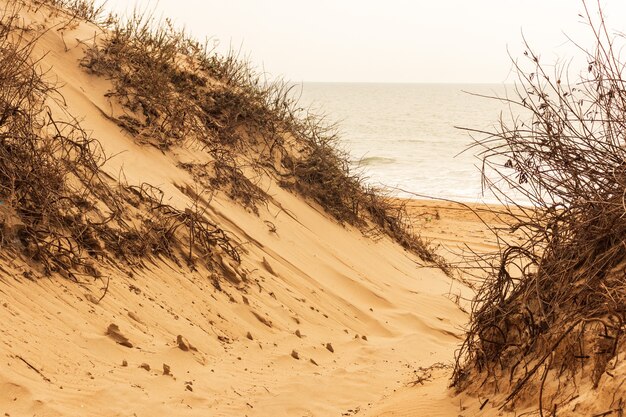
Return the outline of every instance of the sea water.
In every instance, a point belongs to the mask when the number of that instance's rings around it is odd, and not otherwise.
[[[368,184],[385,188],[393,194],[406,197],[415,194],[466,201],[495,202],[494,198],[488,190],[483,190],[481,180],[481,160],[476,149],[468,149],[475,139],[481,139],[485,135],[469,133],[461,128],[490,131],[498,124],[501,113],[508,114],[511,109],[501,100],[485,98],[480,96],[504,97],[510,88],[503,85],[418,84],[304,83],[302,89],[301,104],[310,105],[313,112],[325,114],[328,120],[337,121],[341,145],[350,155],[352,168],[362,174]]]

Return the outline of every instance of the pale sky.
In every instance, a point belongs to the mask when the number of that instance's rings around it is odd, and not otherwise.
[[[584,11],[580,0],[390,0],[383,1],[361,0],[271,0],[176,0],[138,1],[142,6],[157,10],[157,16],[171,17],[177,25],[185,27],[200,39],[211,37],[218,40],[222,50],[232,47],[240,50],[257,65],[274,76],[282,76],[291,81],[360,82],[427,82],[494,83],[513,81],[507,49],[516,57],[522,54],[522,32],[547,63],[576,53],[564,34],[585,45],[591,45],[590,33],[578,15]],[[626,0],[601,0],[609,27],[626,32]],[[108,6],[120,12],[133,9],[134,1],[108,0]],[[589,0],[590,6],[595,6],[595,0]]]

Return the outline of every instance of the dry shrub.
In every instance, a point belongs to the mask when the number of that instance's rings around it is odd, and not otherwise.
[[[198,141],[213,148],[218,144],[229,146],[238,144],[247,133],[268,133],[269,121],[273,116],[265,100],[270,98],[276,87],[262,87],[259,80],[252,80],[253,74],[244,80],[242,76],[227,72],[216,56],[211,54],[208,46],[196,41],[185,33],[174,28],[169,20],[162,22],[154,20],[150,15],[136,13],[126,21],[115,20],[106,30],[100,44],[88,49],[81,64],[94,74],[109,77],[114,83],[113,89],[108,95],[119,100],[128,111],[119,122],[131,132],[165,150],[176,144],[181,146],[187,141]],[[235,62],[228,58],[223,58],[228,62]]]
[[[179,35],[166,31],[152,32],[149,21],[144,22],[140,16],[130,20],[126,26],[116,23],[110,30],[102,48],[96,46],[89,48],[81,64],[93,73],[111,78],[115,86],[108,95],[117,99],[130,111],[126,114],[118,116],[118,123],[132,133],[162,149],[167,149],[175,143],[180,143],[188,137],[205,134],[203,123],[196,115],[201,112],[190,93],[206,85],[206,79],[188,76],[189,71],[178,69],[183,66],[178,51],[190,47],[183,33]]]
[[[101,170],[107,159],[98,141],[88,136],[71,115],[64,113],[62,97],[56,87],[45,81],[38,63],[31,59],[32,49],[38,38],[32,36],[33,29],[20,27],[19,10],[15,3],[0,18],[0,242],[3,249],[23,254],[42,265],[45,273],[57,272],[76,279],[80,274],[97,275],[94,264],[110,257],[121,257],[130,260],[163,256],[176,260],[182,256],[191,264],[200,256],[211,268],[222,259],[220,252],[238,262],[239,254],[223,230],[211,223],[197,205],[182,211],[163,203],[163,196],[159,189],[147,185],[137,188],[114,181]]]
[[[132,195],[130,199],[139,210],[141,221],[138,228],[129,228],[126,232],[131,239],[119,241],[120,247],[110,247],[115,253],[119,253],[126,257],[132,256],[136,259],[147,258],[158,255],[177,261],[179,256],[183,257],[189,265],[193,265],[198,257],[213,266],[212,261],[221,261],[221,259],[211,259],[216,247],[220,253],[224,253],[238,263],[240,259],[239,253],[226,233],[214,223],[210,221],[198,202],[184,210],[178,209],[164,202],[164,194],[160,189],[149,184],[144,183],[139,186],[125,186],[124,191]]]
[[[257,212],[257,203],[265,201],[265,193],[243,175],[242,168],[235,162],[241,151],[242,142],[253,137],[252,132],[264,132],[263,138],[273,137],[267,131],[268,110],[261,103],[263,92],[250,88],[246,89],[226,85],[212,77],[213,58],[209,58],[207,47],[190,38],[185,32],[176,30],[168,20],[161,25],[148,15],[136,14],[124,23],[116,19],[105,34],[100,46],[96,45],[88,49],[82,65],[94,74],[109,77],[114,85],[108,96],[122,103],[127,112],[116,118],[117,122],[140,141],[153,145],[164,151],[172,147],[199,144],[213,160],[209,185],[213,189],[226,189],[228,196]]]
[[[231,199],[258,214],[258,209],[257,204],[261,202],[266,203],[268,199],[268,195],[247,177],[241,169],[241,165],[236,162],[230,155],[221,155],[211,162],[205,163],[180,163],[179,166],[192,174],[195,182],[203,186],[205,190],[221,190],[227,194]]]
[[[376,226],[375,231],[381,231],[390,236],[403,247],[408,250],[419,255],[425,261],[436,264],[442,271],[451,276],[452,268],[444,258],[436,254],[428,245],[420,239],[416,239],[416,234],[413,229],[411,220],[406,210],[406,203],[397,199],[386,197],[382,191],[370,188],[367,188],[363,196],[362,206]]]
[[[508,205],[503,210],[512,221],[511,227],[516,239],[499,234],[500,250],[494,257],[486,258],[488,278],[476,296],[466,339],[458,355],[453,383],[458,387],[477,387],[482,384],[507,393],[503,408],[527,395],[539,402],[539,414],[555,410],[565,396],[571,395],[564,378],[560,397],[543,398],[543,386],[548,377],[558,380],[565,377],[590,378],[592,386],[597,387],[609,366],[614,366],[626,320],[626,207],[624,197],[626,193],[626,82],[622,73],[624,65],[618,53],[625,37],[609,34],[600,11],[599,23],[585,4],[586,16],[596,42],[594,51],[586,54],[588,69],[574,82],[568,78],[567,67],[558,67],[551,73],[528,45],[523,62],[515,62],[519,76],[515,97],[506,99],[513,109],[510,122],[502,119],[493,132],[481,132],[484,138],[477,141],[484,163],[483,178],[495,195]],[[532,203],[532,207],[513,203],[511,193],[516,193]]]
[[[31,2],[35,5],[44,5],[51,6],[70,13],[70,17],[69,21],[73,22],[77,20],[81,20],[96,23],[103,22],[103,18],[105,9],[106,1],[99,2],[99,4],[93,1],[87,0],[34,0]]]
[[[322,128],[321,124],[312,116],[300,125],[299,137],[306,140],[300,155],[294,159],[288,152],[284,154],[283,163],[292,173],[292,186],[301,193],[312,198],[316,201],[338,220],[343,222],[356,223],[361,209],[359,205],[363,192],[363,186],[359,177],[351,173],[347,155],[339,152],[336,147],[338,138],[333,127]]]
[[[93,214],[94,209],[93,198],[109,201],[106,192],[101,192],[99,170],[105,159],[98,144],[83,132],[76,122],[63,122],[54,119],[47,101],[54,101],[56,92],[55,88],[43,81],[41,71],[30,58],[34,41],[28,42],[23,38],[24,33],[15,25],[19,18],[16,10],[5,10],[0,26],[0,193],[3,226],[2,233],[3,245],[18,247],[34,259],[43,263],[47,272],[73,267],[82,263],[80,259],[81,248],[86,248],[86,218]]]

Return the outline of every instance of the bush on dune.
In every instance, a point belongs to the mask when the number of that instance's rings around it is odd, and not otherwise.
[[[2,248],[23,255],[43,266],[43,272],[47,274],[55,272],[77,280],[81,275],[98,276],[96,264],[112,257],[124,258],[132,265],[139,265],[144,258],[164,256],[176,261],[183,259],[192,264],[199,257],[212,268],[220,261],[212,258],[216,247],[236,261],[240,258],[228,236],[196,207],[180,210],[163,203],[161,190],[146,184],[136,187],[114,180],[102,170],[107,158],[99,142],[88,135],[71,115],[65,112],[63,99],[57,87],[48,82],[37,61],[32,58],[33,49],[38,39],[31,27],[23,27],[18,2],[9,3],[0,18],[0,201],[0,244]]]
[[[87,136],[77,123],[55,120],[47,103],[59,98],[55,88],[42,80],[43,75],[30,58],[34,42],[23,41],[23,30],[18,25],[19,20],[15,11],[7,10],[1,18],[0,33],[0,196],[3,219],[2,240],[3,246],[19,246],[33,258],[43,263],[47,271],[65,269],[82,264],[77,248],[97,250],[88,226],[84,220],[95,209],[91,201],[94,197],[112,204],[111,196],[102,188],[98,170],[105,159],[98,144]]]
[[[515,98],[506,98],[513,108],[511,121],[502,120],[493,132],[478,132],[485,137],[476,142],[484,161],[484,179],[496,196],[509,203],[505,215],[515,220],[511,226],[515,238],[499,234],[500,252],[490,259],[485,270],[488,277],[474,301],[468,334],[457,358],[453,384],[460,388],[475,388],[482,384],[495,392],[506,392],[502,407],[530,398],[538,401],[540,414],[552,412],[575,396],[577,385],[589,380],[592,387],[600,389],[615,365],[626,323],[626,204],[626,82],[623,72],[624,65],[619,53],[625,37],[610,34],[600,13],[599,24],[585,5],[587,19],[597,43],[593,52],[584,54],[589,66],[576,83],[568,78],[568,68],[558,67],[550,72],[528,45],[523,62],[515,62],[519,76]],[[532,208],[509,202],[513,190],[532,203]],[[561,380],[555,393],[543,394],[546,380]]]

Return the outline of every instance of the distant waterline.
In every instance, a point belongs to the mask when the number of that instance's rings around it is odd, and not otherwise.
[[[416,84],[308,83],[304,83],[301,100],[303,104],[312,106],[313,111],[326,114],[330,120],[338,121],[341,138],[341,144],[351,156],[353,168],[362,173],[369,184],[387,189],[398,196],[411,196],[411,193],[458,200],[492,202],[496,199],[489,193],[482,194],[480,174],[480,160],[471,152],[466,150],[473,141],[467,132],[454,126],[482,130],[491,130],[504,108],[502,101],[483,98],[478,95],[503,97],[506,93],[505,85]]]

